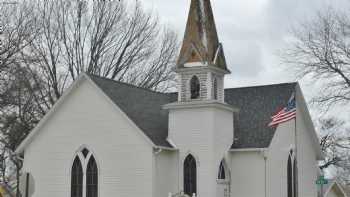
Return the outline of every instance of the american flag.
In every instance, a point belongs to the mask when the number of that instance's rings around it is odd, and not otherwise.
[[[289,100],[287,106],[283,108],[283,109],[279,111],[274,115],[271,117],[272,121],[270,122],[268,126],[270,127],[278,125],[278,124],[286,122],[295,118],[296,116],[296,104],[295,95],[293,94],[291,98]]]

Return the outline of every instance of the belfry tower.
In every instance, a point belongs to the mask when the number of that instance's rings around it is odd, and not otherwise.
[[[180,80],[179,87],[179,101],[182,102],[198,100],[215,100],[223,102],[224,96],[223,88],[224,86],[224,75],[230,73],[227,67],[223,49],[218,37],[212,10],[210,0],[192,0],[183,42],[177,65],[177,72],[179,75]]]
[[[210,0],[191,0],[191,4],[185,33],[180,55],[178,61],[176,71],[179,77],[178,90],[178,102],[167,104],[163,108],[169,110],[169,121],[168,140],[178,149],[179,159],[178,178],[179,176],[179,190],[191,196],[196,195],[202,197],[220,197],[229,196],[229,194],[221,195],[229,190],[230,183],[229,179],[223,184],[218,184],[217,179],[220,167],[232,144],[234,135],[233,126],[233,118],[235,109],[224,102],[224,75],[230,73],[227,67],[222,45],[219,42],[212,11]]]

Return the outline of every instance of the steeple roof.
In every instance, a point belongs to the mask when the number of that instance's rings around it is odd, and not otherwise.
[[[227,70],[226,62],[222,46],[219,42],[211,5],[210,0],[191,0],[191,4],[189,13],[183,42],[178,61],[178,67],[183,67],[185,63],[200,62],[226,70]]]

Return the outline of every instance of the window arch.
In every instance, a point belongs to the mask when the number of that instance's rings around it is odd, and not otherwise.
[[[73,163],[72,167],[71,178],[71,197],[82,197],[83,195],[83,170],[81,162],[79,158],[79,156],[76,156]]]
[[[214,78],[213,83],[213,96],[216,101],[218,98],[218,89],[217,78]]]
[[[72,166],[71,177],[71,197],[98,197],[98,168],[97,163],[95,158],[90,150],[86,148],[83,148],[78,151],[76,155]]]
[[[224,163],[222,162],[224,162],[223,159],[220,163],[218,175],[218,180],[225,180],[227,178],[226,175]]]
[[[195,99],[199,98],[200,94],[200,82],[198,77],[197,76],[193,76],[190,81],[190,87],[191,99]]]
[[[88,155],[90,151],[86,148],[84,148],[84,150],[83,148],[81,152],[84,156],[85,159]]]
[[[195,193],[196,193],[197,187],[197,174],[196,169],[197,171],[196,161],[194,157],[190,154],[185,158],[184,163],[184,193],[191,196]]]

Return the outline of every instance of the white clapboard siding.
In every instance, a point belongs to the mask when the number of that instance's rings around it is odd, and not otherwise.
[[[24,171],[30,172],[34,177],[36,190],[33,197],[70,197],[70,171],[75,153],[81,146],[86,145],[93,152],[98,164],[99,170],[99,197],[115,196],[132,197],[139,196],[152,197],[152,145],[145,138],[132,122],[119,110],[88,80],[84,80],[77,88],[72,90],[70,94],[66,96],[60,107],[51,116],[42,127],[25,150]]]

